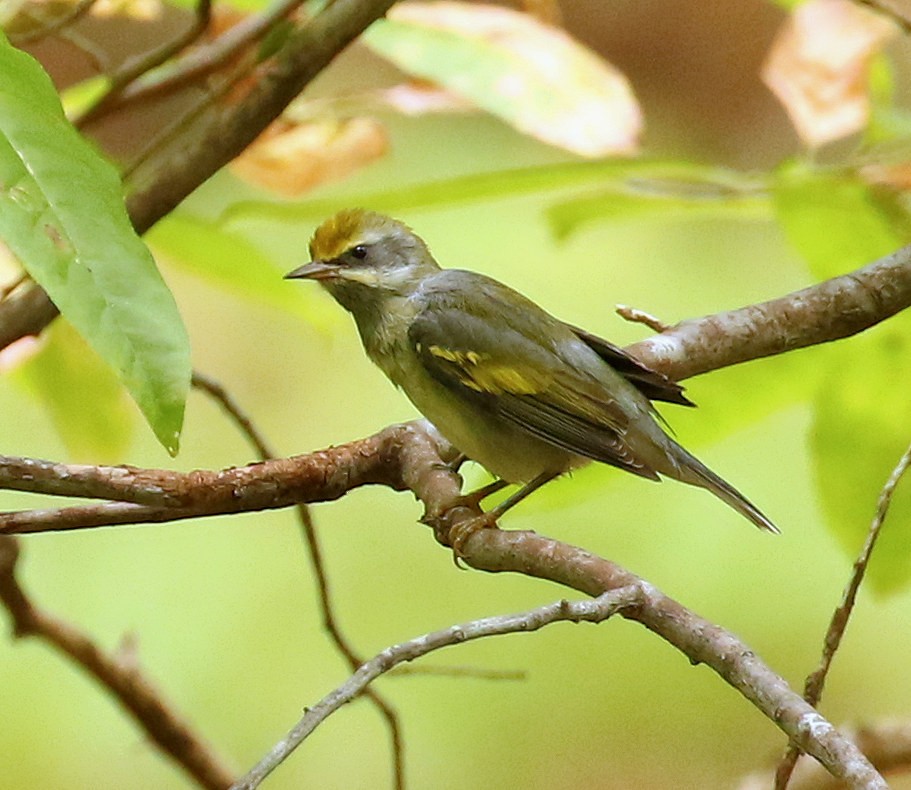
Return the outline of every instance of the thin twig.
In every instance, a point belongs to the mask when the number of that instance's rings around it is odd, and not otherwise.
[[[115,103],[117,107],[176,89],[192,81],[215,71],[237,56],[241,51],[260,40],[273,29],[276,23],[286,18],[302,4],[305,0],[280,0],[261,14],[248,16],[227,30],[215,40],[190,51],[155,73],[149,73],[125,87]]]
[[[204,743],[163,699],[160,694],[142,674],[133,661],[106,655],[86,636],[71,625],[50,615],[34,605],[21,586],[16,576],[19,548],[15,538],[0,535],[0,602],[9,613],[15,637],[37,637],[65,655],[96,679],[130,715],[160,750],[169,756],[204,788],[223,789],[232,784],[233,776],[208,745]]]
[[[79,0],[79,2],[69,8],[65,12],[46,21],[38,17],[34,12],[35,6],[24,5],[20,12],[26,14],[28,18],[40,24],[39,28],[19,34],[11,34],[10,39],[18,47],[28,44],[45,37],[77,21],[88,12],[97,0]]]
[[[318,537],[309,509],[304,505],[299,505],[298,510],[300,515],[301,531],[307,548],[317,585],[324,627],[352,670],[357,669],[363,662],[341,629],[336,617],[331,595],[328,576],[326,572]],[[393,779],[395,790],[405,790],[405,749],[398,714],[389,702],[377,691],[371,687],[365,690],[365,694],[379,710],[389,726],[393,757]]]
[[[906,15],[894,8],[878,0],[853,0],[859,5],[865,6],[882,15],[887,17],[899,26],[906,35],[911,33],[911,22]]]
[[[524,670],[500,670],[468,666],[428,666],[416,665],[414,666],[400,666],[388,673],[390,677],[413,676],[464,678],[489,681],[526,681],[529,674]]]
[[[211,0],[197,0],[193,22],[187,29],[170,41],[148,52],[130,59],[114,74],[109,76],[109,87],[101,97],[72,121],[75,126],[83,128],[99,118],[116,100],[123,89],[137,78],[165,62],[197,40],[209,26],[211,15]]]
[[[96,41],[88,36],[83,34],[78,27],[63,27],[56,33],[61,39],[71,44],[87,57],[95,71],[99,74],[105,74],[112,70],[111,60],[108,51]]]
[[[670,325],[662,321],[656,317],[646,312],[627,305],[618,304],[614,311],[621,317],[630,322],[641,323],[658,333],[664,332],[670,329]]]
[[[863,545],[853,564],[852,573],[839,604],[834,611],[825,636],[822,654],[817,669],[807,677],[804,690],[804,698],[810,705],[817,706],[821,697],[827,675],[845,632],[855,603],[857,593],[863,580],[869,561],[887,515],[895,489],[911,463],[911,446],[909,446],[890,475],[878,498],[876,513],[872,521]],[[801,752],[794,744],[790,744],[776,771],[775,778],[775,790],[785,790]]]
[[[344,705],[362,694],[372,681],[401,663],[411,661],[441,648],[481,638],[514,633],[530,633],[555,622],[601,622],[627,607],[635,606],[641,601],[642,593],[638,587],[631,587],[613,590],[591,600],[570,602],[563,600],[522,613],[484,618],[433,632],[385,649],[363,665],[344,683],[307,710],[304,716],[286,736],[278,742],[258,764],[232,786],[232,790],[253,790],[279,765],[327,718]]]
[[[328,575],[326,571],[311,510],[306,504],[297,504],[296,509],[316,582],[324,627],[333,643],[353,671],[363,663],[338,624],[330,591]],[[256,450],[262,461],[277,457],[252,422],[221,384],[195,370],[192,377],[192,385],[207,394],[219,403]],[[368,688],[365,694],[380,712],[389,728],[391,741],[394,784],[395,790],[405,790],[404,746],[398,714],[389,702],[376,689]]]
[[[221,384],[212,378],[198,371],[193,370],[191,381],[192,386],[206,394],[221,406],[255,450],[260,460],[264,461],[277,456],[268,445],[264,437],[254,425],[251,419],[240,407],[234,399]]]

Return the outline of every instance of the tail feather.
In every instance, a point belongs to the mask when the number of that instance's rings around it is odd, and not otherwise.
[[[702,487],[710,491],[760,529],[780,535],[780,531],[772,521],[736,489],[683,448],[674,443],[673,460],[678,474],[670,475],[684,482]]]

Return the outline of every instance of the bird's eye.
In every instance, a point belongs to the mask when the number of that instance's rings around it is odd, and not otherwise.
[[[368,253],[367,247],[364,245],[357,245],[351,249],[351,254],[354,258],[362,260],[366,258]]]

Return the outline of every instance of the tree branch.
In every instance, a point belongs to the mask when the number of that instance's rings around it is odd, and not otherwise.
[[[362,485],[379,484],[398,490],[408,489],[412,476],[428,474],[432,479],[453,478],[445,496],[458,495],[460,479],[442,464],[457,454],[428,424],[419,422],[389,427],[372,437],[310,454],[266,461],[220,471],[198,470],[187,473],[122,466],[65,465],[47,461],[0,456],[0,488],[65,496],[102,497],[119,500],[83,507],[0,514],[0,535],[73,529],[110,524],[169,521],[202,516],[281,508],[303,503],[331,501]],[[442,499],[435,492],[429,492],[428,502]],[[434,476],[434,464],[441,467]]]
[[[148,735],[161,751],[169,756],[203,787],[220,790],[232,784],[233,777],[207,745],[201,741],[184,721],[168,706],[135,664],[121,656],[107,656],[89,638],[67,623],[41,610],[32,603],[16,578],[16,568],[19,557],[19,549],[15,538],[0,536],[0,602],[9,612],[15,637],[37,637],[68,657],[103,685]]]
[[[626,350],[648,365],[678,381],[716,369],[809,346],[841,339],[865,330],[911,305],[911,246],[907,246],[862,268],[770,301],[679,323],[666,331],[630,346]]]
[[[859,787],[885,787],[862,755],[744,644],[731,634],[693,613],[622,568],[581,549],[530,533],[492,529],[477,532],[464,543],[462,560],[476,569],[492,572],[517,572],[556,582],[594,596],[620,587],[641,586],[648,593],[643,604],[623,613],[641,623],[685,653],[692,662],[708,664],[774,722],[804,751],[818,759],[835,775],[855,783]],[[382,482],[397,490],[408,487],[425,503],[425,520],[434,526],[438,539],[445,542],[452,526],[477,514],[460,504],[461,479],[447,464],[454,452],[444,444],[427,423],[414,423],[389,428],[371,438],[299,458],[301,470],[313,469],[321,459],[326,473],[318,482],[327,498],[336,498],[346,490],[366,482]],[[189,474],[204,490],[209,483],[205,473],[195,472]],[[284,459],[238,470],[246,472],[296,460]],[[302,496],[313,495],[312,482],[299,488]],[[281,485],[277,477],[266,475],[272,488]]]

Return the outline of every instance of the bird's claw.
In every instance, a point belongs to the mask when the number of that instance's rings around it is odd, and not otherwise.
[[[477,516],[456,522],[449,529],[448,540],[453,552],[453,560],[456,566],[462,570],[466,567],[460,562],[465,556],[464,547],[468,540],[477,532],[483,529],[497,529],[496,515],[492,513],[484,513]]]

